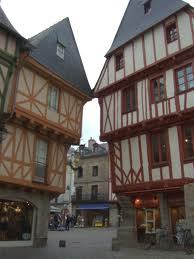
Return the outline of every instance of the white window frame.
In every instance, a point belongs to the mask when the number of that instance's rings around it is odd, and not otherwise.
[[[56,52],[57,56],[58,56],[62,59],[64,60],[65,48],[62,44],[58,43],[57,44],[57,48]]]
[[[58,110],[59,94],[59,90],[58,88],[53,86],[49,86],[48,93],[48,106],[50,110],[57,112]]]

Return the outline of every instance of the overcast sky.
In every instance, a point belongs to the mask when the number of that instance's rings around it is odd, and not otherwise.
[[[96,82],[99,76],[105,61],[104,56],[110,47],[119,25],[129,0],[53,0],[35,0],[31,1],[25,0],[1,0],[1,6],[11,22],[21,35],[27,38],[31,37],[61,20],[67,17],[69,17],[74,34],[86,72],[91,88],[94,88]],[[81,143],[85,143],[91,137],[99,141],[99,109],[97,100],[95,99],[85,105],[84,110],[82,136]],[[187,2],[194,6],[194,0],[188,0]]]

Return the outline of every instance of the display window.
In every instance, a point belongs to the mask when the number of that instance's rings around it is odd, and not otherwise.
[[[33,212],[33,206],[28,202],[17,201],[9,200],[0,200],[0,241],[27,241],[32,239],[32,232]]]

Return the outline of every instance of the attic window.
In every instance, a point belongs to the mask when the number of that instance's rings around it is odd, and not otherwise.
[[[64,59],[64,56],[65,48],[62,44],[58,43],[57,44],[57,51],[56,52],[57,56],[58,56],[62,59]]]
[[[149,0],[145,2],[144,5],[144,14],[148,14],[150,12],[151,8],[151,0]]]

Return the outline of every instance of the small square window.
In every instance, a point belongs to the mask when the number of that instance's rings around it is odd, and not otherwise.
[[[180,93],[186,91],[187,91],[194,88],[194,74],[192,66],[192,64],[190,64],[185,66],[181,68],[180,68],[175,71],[176,82],[177,84],[179,94]]]
[[[58,108],[59,91],[59,89],[55,87],[51,86],[49,87],[48,96],[48,106],[50,110],[55,111],[57,112]]]
[[[58,56],[62,59],[64,59],[64,56],[65,48],[62,44],[58,43],[57,44],[57,51],[56,52],[57,56]]]
[[[178,35],[176,23],[175,22],[171,24],[166,27],[166,33],[167,43],[170,43],[178,39]]]
[[[124,66],[124,60],[123,53],[119,53],[121,54],[117,54],[115,57],[116,61],[116,71],[117,71],[123,68]]]
[[[144,5],[144,14],[148,14],[150,12],[151,8],[151,0],[149,0],[145,2]]]

